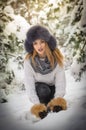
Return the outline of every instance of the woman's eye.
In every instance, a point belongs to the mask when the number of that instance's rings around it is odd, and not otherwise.
[[[34,42],[33,44],[36,45],[38,43]]]
[[[46,41],[42,40],[41,43],[44,43]]]

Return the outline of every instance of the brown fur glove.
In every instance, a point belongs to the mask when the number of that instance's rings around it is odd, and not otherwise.
[[[65,99],[60,97],[53,99],[48,103],[47,107],[48,111],[58,112],[62,110],[66,110],[67,108],[67,103]]]
[[[37,117],[42,119],[47,116],[47,107],[43,104],[39,103],[41,104],[35,104],[31,109],[31,113]]]

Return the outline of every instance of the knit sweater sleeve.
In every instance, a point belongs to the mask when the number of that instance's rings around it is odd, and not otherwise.
[[[30,101],[34,104],[39,103],[39,101],[38,97],[36,93],[35,86],[35,81],[33,73],[33,70],[29,61],[27,60],[25,60],[24,63],[24,81],[26,90]]]
[[[55,79],[55,90],[56,88],[55,94],[55,98],[59,97],[63,97],[65,95],[66,91],[66,81],[64,68],[58,67],[56,72]]]

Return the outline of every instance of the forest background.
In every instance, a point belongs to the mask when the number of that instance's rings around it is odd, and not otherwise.
[[[26,53],[24,47],[24,42],[26,35],[27,30],[33,25],[38,24],[40,24],[46,26],[53,34],[56,37],[58,46],[61,50],[65,57],[65,70],[70,69],[71,69],[71,73],[75,79],[76,81],[80,81],[82,77],[86,70],[86,0],[41,0],[43,1],[37,0],[1,0],[0,3],[0,102],[4,102],[8,99],[5,98],[11,93],[14,93],[19,91],[23,91],[25,90],[23,72],[23,64],[24,58]]]

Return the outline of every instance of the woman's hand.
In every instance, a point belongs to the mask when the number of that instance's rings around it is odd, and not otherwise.
[[[67,103],[65,99],[60,97],[53,99],[48,103],[47,107],[48,111],[58,112],[62,110],[66,110],[67,108]]]
[[[47,107],[43,104],[39,103],[41,104],[35,104],[31,109],[31,113],[37,117],[42,119],[46,117],[48,113],[47,111]]]

